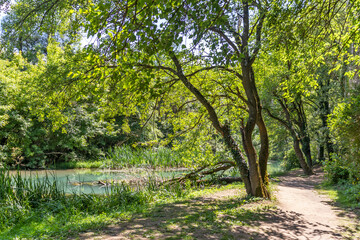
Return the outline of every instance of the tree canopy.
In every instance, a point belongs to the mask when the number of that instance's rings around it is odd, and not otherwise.
[[[74,146],[85,146],[99,136],[119,134],[135,141],[139,140],[146,129],[151,133],[147,139],[170,147],[201,148],[205,156],[221,154],[227,149],[237,166],[249,194],[262,197],[270,197],[267,187],[268,181],[267,165],[278,130],[273,127],[283,126],[289,135],[281,141],[290,149],[288,142],[292,142],[293,150],[305,174],[312,174],[312,165],[319,159],[323,161],[326,147],[329,160],[336,151],[346,151],[349,141],[334,141],[333,135],[347,139],[357,139],[352,135],[346,135],[355,123],[344,124],[357,115],[349,106],[356,106],[359,63],[358,28],[360,23],[355,13],[359,7],[359,1],[260,1],[235,0],[213,1],[162,1],[135,0],[121,1],[58,1],[19,0],[14,2],[2,1],[7,4],[7,14],[2,21],[2,63],[5,77],[13,80],[1,82],[4,86],[1,91],[2,115],[1,121],[5,140],[10,112],[14,111],[22,116],[30,116],[31,122],[48,123],[44,129],[65,133],[70,132],[79,138]],[[335,134],[340,125],[345,128],[343,134]],[[16,104],[10,104],[9,94],[13,94]],[[30,138],[28,145],[35,146],[36,139]],[[357,149],[355,145],[348,153],[353,154]],[[135,127],[142,133],[135,134]],[[16,76],[8,73],[12,71],[16,72]]]

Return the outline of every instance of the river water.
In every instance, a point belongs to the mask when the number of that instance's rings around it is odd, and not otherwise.
[[[67,193],[95,193],[99,194],[108,192],[111,186],[107,183],[112,181],[119,182],[125,182],[131,185],[136,186],[143,184],[150,180],[162,180],[180,176],[188,171],[185,169],[177,169],[157,170],[145,168],[130,168],[120,170],[80,169],[58,170],[47,170],[19,171],[21,176],[27,178],[32,178],[47,179],[51,181],[57,181],[59,186],[64,188]],[[279,162],[268,162],[268,170],[270,174],[279,171],[281,167]],[[10,175],[15,175],[18,171],[10,171]]]
[[[81,169],[59,170],[54,170],[10,171],[10,175],[16,175],[18,171],[22,177],[31,178],[47,179],[51,181],[57,181],[59,186],[64,188],[67,193],[95,193],[100,194],[110,190],[110,186],[106,183],[113,181],[118,182],[125,182],[135,186],[151,180],[161,180],[168,179],[179,176],[186,172],[186,169],[177,169],[159,170],[136,168],[137,169],[111,170],[99,170]]]

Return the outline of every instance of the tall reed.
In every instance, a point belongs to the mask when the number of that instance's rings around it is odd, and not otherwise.
[[[111,211],[110,210],[126,204],[138,203],[145,202],[147,198],[140,191],[134,191],[128,186],[124,184],[118,184],[112,187],[104,194],[87,194],[81,193],[65,194],[64,186],[60,186],[55,176],[46,176],[42,178],[35,176],[30,176],[24,177],[19,172],[11,175],[9,171],[5,169],[0,169],[0,229],[4,229],[24,220],[35,213],[38,214],[46,213],[56,214],[60,211],[71,211],[71,214],[85,212],[94,214]]]
[[[149,179],[149,183],[141,187],[132,187],[124,183],[117,184],[107,187],[104,194],[88,194],[77,192],[70,194],[65,193],[64,186],[59,185],[55,176],[49,175],[42,178],[35,176],[25,177],[18,172],[14,174],[5,169],[0,169],[0,232],[5,229],[15,226],[22,226],[31,218],[41,219],[45,216],[59,216],[59,214],[70,219],[74,215],[88,214],[93,215],[110,214],[132,206],[144,206],[155,198],[159,198],[166,199],[170,197],[178,197],[183,196],[186,192],[180,185],[168,186],[166,187],[159,185],[157,181]]]
[[[110,165],[109,167],[183,167],[184,165],[181,154],[168,148],[162,147],[155,149],[146,149],[144,148],[134,149],[129,146],[121,146],[110,149],[107,155],[107,159],[106,163]]]

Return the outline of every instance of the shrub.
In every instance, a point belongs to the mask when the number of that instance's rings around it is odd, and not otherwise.
[[[328,167],[326,168],[336,181],[337,178],[344,178],[348,177],[349,182],[355,182],[359,181],[360,175],[360,133],[359,129],[360,123],[360,89],[356,89],[349,98],[348,98],[343,102],[338,104],[338,105],[330,116],[329,124],[332,135],[338,149],[338,155],[333,155],[333,163],[327,163]]]
[[[286,170],[290,170],[295,168],[299,168],[300,167],[299,162],[295,153],[294,149],[291,149],[287,151],[283,160],[283,166]]]
[[[326,176],[329,182],[333,184],[337,184],[341,181],[348,181],[350,176],[350,172],[348,168],[344,163],[344,162],[340,157],[335,154],[333,154],[331,158],[331,160],[327,160],[323,163],[324,165],[324,169],[326,172]]]

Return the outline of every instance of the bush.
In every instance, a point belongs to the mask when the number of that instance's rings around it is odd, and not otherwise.
[[[342,181],[349,181],[350,179],[350,171],[341,158],[335,154],[333,154],[331,158],[331,160],[327,160],[323,163],[324,165],[324,169],[326,173],[327,180],[332,184],[336,184]]]
[[[360,123],[360,89],[355,89],[351,96],[337,106],[334,110],[329,119],[329,124],[332,135],[338,149],[338,155],[333,155],[333,162],[326,163],[327,169],[332,179],[336,182],[338,178],[343,179],[347,178],[351,183],[360,181],[360,133],[359,129]]]
[[[100,119],[99,114],[95,108],[86,108],[82,105],[71,109],[64,110],[64,115],[70,116],[68,122],[62,125],[61,129],[54,130],[52,121],[46,118],[42,121],[39,121],[37,116],[20,108],[11,110],[8,114],[8,123],[0,128],[0,161],[8,166],[20,166],[28,168],[43,168],[50,164],[75,161],[85,161],[97,159],[105,156],[103,150],[112,146],[126,138],[120,130],[121,122],[117,122],[111,123]],[[110,126],[114,131],[108,131]]]
[[[287,151],[283,160],[283,166],[286,170],[290,170],[295,168],[299,168],[300,166],[299,161],[294,150],[295,149],[291,149]]]

